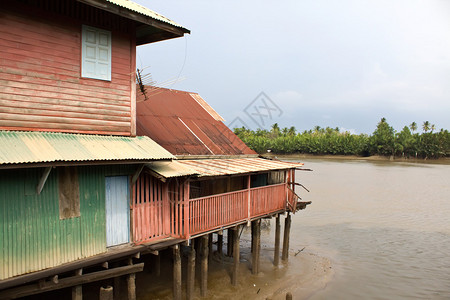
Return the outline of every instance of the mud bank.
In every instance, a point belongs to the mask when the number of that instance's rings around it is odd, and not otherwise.
[[[208,276],[208,295],[204,298],[200,297],[199,281],[196,282],[195,299],[285,299],[286,292],[291,292],[295,299],[306,299],[319,290],[323,289],[334,276],[334,272],[330,260],[310,252],[306,249],[290,249],[289,262],[281,262],[277,268],[273,264],[274,247],[264,241],[261,245],[260,273],[256,275],[251,275],[251,245],[250,240],[244,231],[241,241],[241,260],[238,284],[233,287],[230,281],[230,277],[232,265],[232,258],[225,256],[219,256],[216,250],[216,245],[213,246],[214,252],[210,260]],[[137,280],[137,295],[137,300],[164,299],[172,299],[172,283],[170,253],[161,262],[162,269],[160,277],[155,276],[151,269],[152,262],[149,262],[149,269],[138,275]],[[187,274],[183,274],[183,293],[185,293],[185,279]],[[187,258],[183,257],[184,266]]]

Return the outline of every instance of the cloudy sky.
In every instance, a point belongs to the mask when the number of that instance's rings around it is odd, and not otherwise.
[[[160,84],[177,79],[170,88],[197,92],[225,118],[227,124],[239,125],[243,123],[253,129],[260,127],[269,128],[275,121],[282,127],[294,126],[300,131],[311,129],[316,125],[338,127],[358,133],[372,133],[378,121],[383,117],[397,130],[414,121],[420,124],[427,120],[439,128],[450,129],[450,0],[308,0],[276,1],[194,0],[186,1],[162,0],[158,1],[138,0],[137,2],[164,15],[192,31],[186,37],[138,47],[137,66],[152,74],[153,80]]]

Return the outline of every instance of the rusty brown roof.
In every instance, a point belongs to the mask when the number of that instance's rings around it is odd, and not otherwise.
[[[156,91],[147,86],[147,100],[144,101],[143,95],[138,91],[136,112],[137,110],[137,135],[144,135],[149,137],[174,155],[236,155],[257,154],[245,145],[223,122],[219,114],[212,109],[198,94],[182,91],[158,88]]]

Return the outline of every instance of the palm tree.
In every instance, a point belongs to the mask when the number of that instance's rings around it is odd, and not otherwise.
[[[432,124],[431,127],[431,131],[432,133],[435,129],[435,124]]]
[[[411,130],[413,133],[417,130],[417,126],[416,122],[412,122],[409,126]]]
[[[430,123],[429,121],[425,121],[422,126],[423,131],[426,133],[430,130]]]

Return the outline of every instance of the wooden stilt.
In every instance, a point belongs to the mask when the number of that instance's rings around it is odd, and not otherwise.
[[[73,287],[72,288],[72,300],[82,300],[82,285],[78,285]],[[82,269],[77,269],[79,270],[75,271],[75,276],[81,276],[82,274]]]
[[[122,289],[121,287],[123,278],[120,276],[116,277],[114,277],[114,284],[113,289],[114,299],[121,299],[122,297],[121,293]]]
[[[254,221],[253,220],[254,226],[254,230],[252,234],[253,239],[252,266],[252,274],[258,274],[259,272],[260,249],[260,235],[261,231],[260,230],[260,226],[261,220],[259,219]]]
[[[275,236],[275,240],[274,259],[274,265],[277,266],[279,265],[280,247],[280,217],[279,213],[276,217]]]
[[[173,299],[177,300],[181,300],[182,298],[181,274],[182,273],[181,266],[181,262],[180,249],[179,245],[175,245],[173,248]]]
[[[285,224],[283,241],[282,260],[285,261],[287,261],[288,260],[289,248],[290,228],[291,224],[291,217],[289,213],[285,219]]]
[[[160,277],[161,273],[161,255],[159,252],[158,255],[155,256],[155,272],[157,277]]]
[[[233,252],[232,237],[232,231],[233,230],[229,229],[227,231],[227,256],[232,257],[233,255],[232,250]]]
[[[213,233],[210,233],[208,239],[208,247],[209,253],[208,257],[209,261],[211,260],[213,251]]]
[[[221,233],[218,234],[217,243],[217,251],[219,255],[219,257],[221,257],[223,253],[223,234]]]
[[[239,226],[236,226],[235,230],[233,230],[233,256],[234,260],[232,273],[231,282],[232,285],[235,286],[237,285],[238,277],[239,266],[240,256],[240,252],[239,245],[240,247],[239,236]]]
[[[108,286],[104,287],[100,287],[99,300],[113,300],[114,293],[113,292],[113,287],[111,286]]]
[[[286,295],[286,300],[292,300],[293,298],[292,293],[291,292],[287,292]]]
[[[201,241],[202,241],[201,250],[201,262],[200,285],[201,297],[206,297],[207,295],[207,291],[208,271],[208,252],[209,254],[208,245],[208,235],[204,235],[206,236],[202,236]]]
[[[135,273],[130,273],[132,274],[127,275],[127,288],[128,300],[136,300],[136,289],[135,280],[136,276]],[[133,261],[132,258],[129,258],[128,261],[128,265],[133,265]]]
[[[195,266],[196,252],[194,246],[194,244],[191,244],[190,250],[188,255],[187,276],[187,281],[186,298],[189,300],[194,298],[195,282]]]

